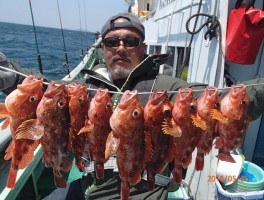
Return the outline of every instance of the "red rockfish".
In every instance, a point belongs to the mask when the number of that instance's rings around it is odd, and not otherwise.
[[[215,109],[220,110],[220,99],[219,97],[217,88],[212,86],[207,86],[204,91],[202,95],[198,98],[197,103],[197,116],[194,120],[195,125],[201,128],[199,131],[201,132],[200,139],[197,145],[197,153],[195,165],[195,169],[198,170],[202,170],[204,166],[204,155],[209,153],[211,150],[213,144],[213,140],[214,140],[217,134],[216,126],[217,120],[213,119],[211,115],[210,114],[214,108]]]
[[[132,186],[138,183],[141,179],[141,174],[146,162],[150,160],[151,156],[151,140],[150,135],[144,132],[144,110],[138,99],[138,91],[130,92],[128,89],[123,95],[119,103],[113,113],[110,119],[110,123],[112,130],[108,137],[106,145],[106,158],[108,158],[111,153],[116,153],[117,164],[121,181],[121,200],[128,200],[130,195],[130,183]]]
[[[15,186],[17,173],[18,169],[22,169],[26,167],[33,160],[34,156],[34,151],[39,144],[39,140],[34,141],[26,139],[19,140],[15,140],[16,132],[17,128],[26,120],[36,118],[36,110],[37,106],[41,99],[43,95],[42,88],[43,84],[43,80],[36,80],[35,76],[31,75],[23,80],[22,84],[18,85],[16,90],[12,92],[6,97],[5,104],[1,103],[0,106],[0,118],[8,117],[3,124],[2,129],[5,129],[10,123],[10,128],[12,135],[12,141],[6,151],[4,159],[8,160],[12,157],[11,166],[7,182],[7,187],[13,189]]]
[[[193,123],[193,118],[195,121],[197,110],[197,103],[193,96],[193,91],[189,88],[185,88],[179,90],[173,104],[172,119],[167,119],[163,125],[163,129],[164,133],[169,134],[173,136],[173,148],[170,150],[173,152],[174,164],[174,168],[173,179],[175,183],[181,183],[182,179],[182,168],[186,169],[191,162],[192,158],[192,153],[196,146],[200,137],[200,133],[197,127]]]
[[[43,154],[42,161],[46,167],[53,167],[54,179],[55,185],[58,187],[66,187],[66,182],[65,177],[61,174],[60,170],[67,172],[72,168],[72,162],[68,156],[69,150],[69,133],[70,121],[68,105],[69,105],[69,97],[66,88],[64,84],[57,85],[53,80],[49,85],[43,96],[43,97],[38,105],[36,113],[37,115],[37,119],[28,120],[22,123],[20,127],[17,130],[16,140],[22,139],[24,138],[34,140],[40,139],[41,144],[43,149]]]
[[[250,118],[248,117],[247,112],[249,102],[249,98],[246,91],[246,85],[240,84],[237,86],[232,85],[228,94],[224,96],[224,97],[221,101],[220,112],[216,110],[212,110],[212,118],[219,120],[218,126],[220,134],[220,137],[216,140],[215,145],[215,149],[223,148],[223,152],[218,154],[217,157],[221,160],[229,162],[236,162],[230,154],[230,150],[231,151],[237,148],[242,145],[244,136],[248,127],[250,122]]]
[[[148,190],[152,192],[155,188],[155,175],[161,172],[164,168],[167,162],[172,162],[172,153],[171,149],[172,141],[172,136],[163,133],[162,129],[162,125],[164,120],[171,117],[172,109],[172,105],[167,95],[167,91],[163,90],[155,91],[151,96],[146,105],[144,109],[145,129],[151,136],[151,141],[153,149],[153,155],[150,161],[146,165],[147,176]]]
[[[67,90],[70,97],[69,103],[70,123],[70,135],[69,144],[72,151],[74,153],[76,166],[81,170],[84,168],[84,165],[81,158],[84,151],[85,145],[85,135],[81,134],[82,135],[78,135],[79,132],[84,125],[87,118],[87,111],[89,107],[89,99],[87,93],[87,87],[76,83],[72,83],[68,85],[67,86]]]
[[[104,178],[104,163],[106,162],[105,158],[105,154],[106,142],[108,136],[111,131],[111,126],[110,128],[109,120],[112,114],[113,104],[109,91],[106,89],[98,88],[96,93],[94,97],[92,98],[88,112],[88,118],[86,119],[85,126],[81,129],[80,133],[85,133],[89,144],[89,154],[90,160],[95,160],[96,164],[96,175],[98,179]]]

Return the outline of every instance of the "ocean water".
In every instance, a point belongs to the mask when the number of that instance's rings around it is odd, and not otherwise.
[[[16,61],[21,67],[37,71],[39,71],[39,68],[37,54],[37,48],[33,26],[0,22],[0,51],[4,53],[8,57],[10,61]],[[36,26],[36,30],[39,52],[41,57],[43,72],[46,77],[50,80],[58,80],[67,75],[67,69],[63,65],[66,61],[62,33],[61,29],[41,27]],[[81,60],[81,55],[87,51],[87,48],[92,45],[95,40],[95,35],[91,32],[83,32],[75,30],[67,30],[63,30],[67,55],[68,57],[68,62],[70,70],[74,69],[78,65]],[[4,94],[0,92],[0,102],[3,102],[5,98]]]

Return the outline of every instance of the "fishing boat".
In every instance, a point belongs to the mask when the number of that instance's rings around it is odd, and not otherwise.
[[[160,73],[165,73],[169,75],[187,80],[189,82],[199,82],[214,86],[221,89],[227,87],[231,84],[264,76],[264,70],[260,67],[264,65],[264,47],[262,43],[252,64],[243,64],[232,61],[226,58],[226,40],[229,17],[232,10],[236,5],[236,1],[221,0],[141,0],[127,1],[130,5],[127,10],[142,19],[146,32],[145,41],[147,54],[157,54],[166,53],[170,55],[166,63],[160,67]],[[178,189],[169,193],[168,199],[218,199],[221,195],[219,192],[221,186],[217,180],[213,181],[208,181],[208,177],[217,177],[217,169],[219,160],[215,157],[219,151],[213,148],[209,155],[205,156],[205,163],[203,171],[195,171],[194,166],[195,158],[188,168],[183,182]],[[39,181],[44,168],[41,162],[42,150],[40,146],[35,152],[35,159],[25,170],[19,170],[15,189],[11,190],[5,187],[5,181],[1,181],[0,186],[0,199],[17,199],[25,188],[30,188],[37,200],[39,194],[37,182]],[[246,134],[243,144],[240,148],[233,152],[235,154],[243,154],[246,160],[256,164],[264,169],[264,152],[262,147],[264,144],[264,120],[261,117],[251,122]],[[81,73],[81,69],[92,69],[97,59],[97,49],[100,45],[101,39],[100,37],[83,58],[79,65],[66,76],[62,79],[66,81],[72,81],[84,78],[86,75]],[[1,140],[0,144],[1,152],[6,147],[11,138],[10,129],[1,132]],[[74,166],[68,176],[68,183],[82,175]],[[1,166],[1,180],[6,179],[8,172],[9,166],[5,161]],[[255,199],[259,199],[264,198],[264,190],[247,195],[248,199],[256,194]],[[254,8],[264,9],[264,1],[255,1]],[[196,149],[193,153],[193,159],[196,154]]]

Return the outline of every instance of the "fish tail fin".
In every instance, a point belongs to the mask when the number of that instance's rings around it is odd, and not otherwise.
[[[132,186],[137,185],[135,184],[139,183],[142,178],[141,176],[141,172],[140,167],[135,173],[130,182]]]
[[[65,188],[67,185],[65,177],[57,170],[53,170],[54,176],[54,180],[55,186],[61,188]]]
[[[104,177],[104,163],[99,161],[100,162],[96,161],[96,175],[97,179],[103,179]]]
[[[155,187],[155,176],[151,173],[148,171],[147,174],[147,183],[148,191],[154,191]]]
[[[68,172],[71,168],[73,164],[70,158],[68,157],[64,157],[63,160],[63,165],[61,169],[62,170],[65,172]]]
[[[129,200],[130,192],[130,186],[129,182],[125,181],[122,181],[121,184],[121,199],[124,200]]]
[[[14,188],[16,183],[16,179],[17,175],[18,167],[16,164],[12,163],[10,169],[7,182],[7,186],[6,184],[7,188],[15,189]]]
[[[199,171],[203,170],[204,166],[204,154],[202,152],[198,152],[196,157],[195,164],[195,168],[198,172]]]
[[[14,145],[14,141],[13,139],[7,148],[5,152],[5,154],[4,159],[7,160],[11,159],[13,152],[14,147],[15,143]]]
[[[185,156],[183,160],[183,165],[182,165],[184,169],[188,169],[186,168],[191,164],[192,160],[192,150],[191,149],[187,151]]]
[[[231,153],[221,153],[216,156],[219,160],[220,160],[228,162],[235,163],[236,162],[230,154]]]
[[[176,165],[174,166],[173,179],[175,183],[181,183],[182,181],[182,167],[180,165]]]

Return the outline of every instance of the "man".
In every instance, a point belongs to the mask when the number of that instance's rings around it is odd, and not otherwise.
[[[15,73],[8,70],[5,70],[0,68],[0,90],[7,94],[11,93],[15,88],[16,90],[16,85],[21,83],[22,81],[25,77],[18,75]],[[44,76],[41,73],[37,72],[32,72],[31,70],[23,69],[15,62],[12,61],[12,63],[1,51],[0,53],[0,66],[25,74],[29,75],[34,73],[37,78],[43,78],[46,80]]]
[[[11,86],[15,85],[15,84],[17,80],[17,75],[14,73],[3,69],[0,74],[0,90],[5,90]],[[0,66],[8,68],[14,70],[14,68],[5,55],[1,52],[0,53]]]
[[[176,90],[181,88],[190,87],[194,89],[204,88],[207,85],[198,83],[188,83],[182,80],[159,74],[159,66],[165,62],[167,57],[166,55],[145,55],[145,45],[143,42],[145,38],[145,31],[141,22],[133,15],[126,13],[122,13],[112,17],[106,22],[101,31],[103,41],[102,46],[105,64],[100,64],[95,67],[93,71],[89,70],[83,70],[83,73],[87,73],[90,77],[86,81],[89,87],[94,88],[102,87],[107,88],[111,91],[139,90],[139,92],[148,91],[152,91],[157,89]],[[86,163],[84,176],[80,179],[73,182],[66,188],[56,190],[45,199],[84,199],[84,195],[86,199],[120,199],[120,188],[121,184],[114,158],[105,163],[105,172],[104,179],[96,179],[94,171],[94,162]],[[167,199],[169,187],[172,185],[170,181],[170,168],[168,165],[156,181],[156,186],[154,191],[148,191],[146,181],[144,178],[137,184],[130,189],[130,199]],[[264,86],[257,88],[252,87],[248,90],[251,98],[250,111],[249,116],[255,119],[264,112]],[[149,97],[148,95],[138,95],[143,106],[145,106]],[[112,97],[116,106],[120,100],[121,94],[113,94]],[[263,82],[263,78],[246,83],[251,83]],[[173,100],[175,95],[170,94],[170,99]],[[90,91],[91,96],[94,95]]]

